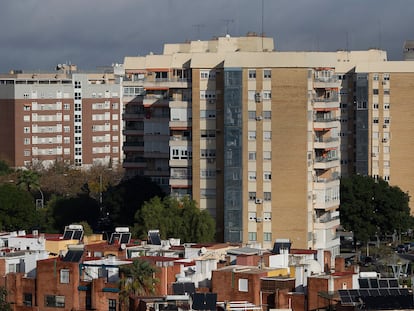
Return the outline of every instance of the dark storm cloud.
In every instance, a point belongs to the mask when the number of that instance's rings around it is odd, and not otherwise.
[[[0,72],[5,72],[11,69],[52,69],[57,63],[70,62],[78,64],[80,68],[87,69],[122,61],[125,55],[144,55],[149,52],[160,53],[164,44],[199,39],[204,40],[223,35],[228,31],[233,36],[239,36],[251,31],[273,37],[277,50],[324,50],[331,51],[348,48],[354,50],[380,47],[388,51],[389,59],[396,60],[401,59],[403,42],[407,39],[413,39],[413,20],[414,4],[412,0],[288,0],[91,0],[4,0],[0,5]]]

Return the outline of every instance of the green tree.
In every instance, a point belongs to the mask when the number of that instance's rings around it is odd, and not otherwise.
[[[12,231],[17,230],[28,230],[36,227],[40,221],[39,216],[34,205],[32,196],[27,191],[20,189],[13,184],[2,184],[0,187],[0,230]]]
[[[156,268],[147,261],[140,259],[135,259],[131,264],[127,265],[121,266],[120,270],[121,278],[119,282],[120,296],[120,301],[121,305],[125,305],[127,310],[129,306],[129,300],[141,296],[145,296],[154,295],[156,290],[156,286],[159,281],[155,276],[156,271],[157,272]]]
[[[7,296],[8,294],[6,288],[2,286],[1,288],[0,286],[0,311],[11,311],[12,309],[10,304],[7,300]]]
[[[399,187],[390,185],[382,179],[376,180],[368,176],[354,175],[350,177],[341,179],[340,194],[341,198],[340,213],[341,224],[345,230],[353,231],[355,239],[359,240],[366,243],[376,235],[382,235],[405,231],[409,228],[411,220],[408,194],[403,192]]]
[[[210,242],[214,240],[215,234],[215,222],[211,215],[206,211],[200,211],[197,207],[195,201],[187,197],[180,199],[169,197],[162,199],[155,197],[149,201],[145,202],[142,208],[138,210],[135,216],[136,223],[134,229],[137,235],[142,238],[146,237],[148,230],[155,229],[159,229],[162,240],[171,237],[179,238],[184,242]]]
[[[5,161],[1,160],[0,161],[0,176],[6,175],[11,173],[12,170],[11,170],[9,166]]]
[[[32,170],[20,170],[18,174],[18,179],[17,183],[18,185],[23,187],[29,192],[31,192],[33,188],[34,189],[39,189],[40,187],[39,180],[41,175],[37,172]]]

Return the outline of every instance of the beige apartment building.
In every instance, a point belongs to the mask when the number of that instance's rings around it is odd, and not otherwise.
[[[113,73],[77,73],[75,65],[63,65],[54,72],[48,73],[32,73],[14,72],[0,75],[0,138],[1,142],[0,157],[14,167],[32,167],[37,165],[50,166],[56,161],[61,161],[79,168],[88,168],[95,164],[112,165],[119,165],[122,160],[122,120],[121,116],[122,108],[120,98],[120,84],[116,82]]]
[[[289,238],[295,247],[331,250],[333,256],[339,253],[339,241],[335,232],[339,224],[339,178],[343,169],[346,175],[353,172],[354,153],[352,125],[355,68],[359,63],[386,62],[386,52],[377,50],[325,52],[276,52],[272,39],[252,36],[234,38],[227,36],[208,41],[195,41],[179,44],[165,44],[163,54],[138,57],[126,57],[124,63],[123,102],[132,126],[141,129],[131,137],[126,136],[126,141],[143,142],[133,150],[124,146],[127,158],[130,150],[130,160],[123,166],[133,174],[149,175],[163,184],[175,196],[191,195],[202,209],[206,209],[217,219],[217,239],[271,248],[276,238]]]

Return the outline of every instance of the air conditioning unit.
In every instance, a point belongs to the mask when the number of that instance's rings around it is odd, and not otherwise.
[[[388,139],[384,138],[382,140],[383,143],[387,143],[388,141]]]
[[[264,118],[262,116],[256,116],[256,121],[260,121]]]
[[[262,204],[263,203],[262,199],[258,198],[256,198],[255,203],[258,204]]]
[[[261,221],[262,223],[262,218],[261,217],[257,217],[256,220],[256,222],[260,223]]]

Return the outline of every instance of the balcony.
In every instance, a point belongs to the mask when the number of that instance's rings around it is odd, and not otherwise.
[[[183,121],[173,120],[169,122],[169,126],[171,128],[169,129],[184,130],[188,129],[192,127],[192,122],[191,120]]]
[[[188,187],[192,186],[192,182],[191,178],[187,179],[182,178],[178,179],[170,178],[169,185],[174,188]]]
[[[123,167],[126,168],[145,168],[147,165],[147,163],[145,159],[139,158],[128,158],[123,160]]]
[[[144,152],[144,156],[147,160],[149,158],[162,159],[169,159],[169,152],[162,152],[158,150],[145,150]]]
[[[144,80],[144,87],[147,88],[187,88],[191,87],[191,81],[190,79],[170,78],[156,78],[158,79],[154,79],[154,81],[149,81],[148,79]]]
[[[314,169],[320,169],[324,170],[329,169],[335,167],[339,167],[340,164],[339,159],[338,157],[328,156],[329,157],[317,156],[314,161]]]
[[[143,141],[140,141],[136,142],[124,142],[123,145],[123,150],[126,151],[144,151],[144,143]]]
[[[339,88],[341,84],[341,82],[336,75],[331,75],[333,76],[325,77],[314,77],[313,87],[316,88]]]
[[[127,113],[123,113],[122,116],[123,120],[142,120],[146,117],[145,114],[141,113],[125,112]]]
[[[190,159],[170,159],[169,162],[169,166],[172,167],[187,167],[191,166],[192,160]]]
[[[144,134],[144,129],[128,128],[127,128],[123,130],[123,135],[127,136],[131,136],[136,135],[143,136]]]
[[[337,137],[330,137],[326,138],[320,137],[316,137],[315,141],[314,142],[314,148],[317,149],[323,149],[338,148],[339,146],[339,138]]]
[[[317,130],[334,128],[338,128],[339,126],[339,122],[337,119],[333,118],[326,119],[320,118],[318,118],[314,120],[313,125],[314,129]]]
[[[329,178],[326,178],[316,177],[314,180],[313,186],[314,190],[323,190],[328,188],[339,187],[340,183],[339,176],[333,176]]]
[[[340,201],[338,198],[337,200],[323,201],[322,202],[318,201],[314,202],[313,207],[318,210],[326,210],[324,211],[334,210],[338,208],[340,203]]]

